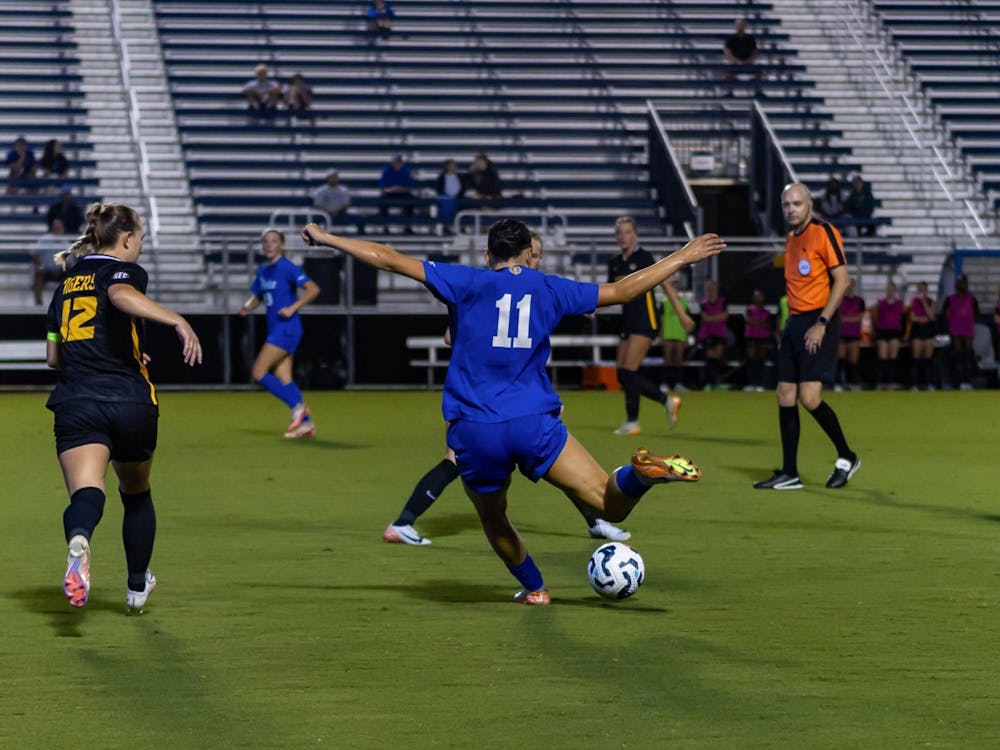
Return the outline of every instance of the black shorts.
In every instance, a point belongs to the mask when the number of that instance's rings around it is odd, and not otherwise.
[[[880,330],[877,331],[876,339],[879,341],[887,341],[902,339],[902,331],[897,329]]]
[[[851,343],[855,342],[860,341],[860,336],[854,336],[840,335],[840,343]]]
[[[659,335],[658,332],[647,328],[641,329],[628,329],[626,328],[621,330],[619,336],[622,341],[627,340],[632,335],[640,335],[645,336],[653,340],[657,339]]]
[[[828,322],[822,343],[818,351],[812,355],[807,352],[804,338],[806,332],[815,322],[823,310],[815,310],[803,314],[790,316],[784,329],[778,353],[777,372],[779,382],[799,383],[817,381],[823,383],[833,383],[836,368],[841,320],[837,314]]]
[[[135,462],[149,460],[153,455],[157,444],[158,410],[157,405],[126,402],[106,402],[82,400],[71,400],[55,407],[54,429],[57,455],[76,447],[91,444],[101,444],[107,446],[112,460],[120,462]]]
[[[713,348],[720,345],[724,346],[728,343],[725,338],[717,336],[707,336],[702,340],[702,344],[705,349]]]
[[[937,328],[936,323],[930,322],[925,323],[916,323],[911,326],[911,340],[935,339],[937,334]]]

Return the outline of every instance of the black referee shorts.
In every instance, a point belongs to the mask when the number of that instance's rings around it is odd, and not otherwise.
[[[101,444],[108,447],[111,459],[118,462],[138,462],[150,459],[156,449],[158,424],[158,409],[157,405],[123,402],[103,402],[80,399],[65,402],[55,408],[54,428],[57,455],[76,447],[89,444]]]
[[[778,354],[777,373],[779,382],[788,382],[797,383],[817,381],[826,384],[832,383],[835,376],[841,321],[839,315],[835,315],[827,324],[825,333],[820,349],[813,354],[807,352],[805,344],[805,333],[816,322],[822,311],[821,309],[789,317],[782,336]]]

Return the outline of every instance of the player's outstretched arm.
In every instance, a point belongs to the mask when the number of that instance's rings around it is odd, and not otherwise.
[[[190,366],[202,363],[202,351],[199,339],[189,324],[183,317],[154,301],[130,285],[119,283],[110,286],[108,290],[109,299],[114,306],[127,314],[156,322],[173,327],[181,341],[183,361]]]
[[[327,233],[314,223],[305,225],[301,233],[302,238],[309,246],[324,246],[339,250],[348,254],[360,261],[378,268],[408,277],[425,284],[426,278],[422,261],[402,254],[389,246],[374,242],[347,238]]]
[[[683,267],[720,253],[727,246],[717,234],[711,233],[699,236],[687,243],[684,247],[650,266],[639,270],[617,281],[599,285],[598,307],[622,304],[650,290],[661,283],[678,270]]]

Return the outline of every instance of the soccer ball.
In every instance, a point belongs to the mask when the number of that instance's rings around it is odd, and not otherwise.
[[[591,555],[587,568],[588,580],[592,588],[604,598],[619,600],[627,598],[634,594],[644,580],[644,563],[639,553],[634,549],[622,543],[612,542],[601,546]]]

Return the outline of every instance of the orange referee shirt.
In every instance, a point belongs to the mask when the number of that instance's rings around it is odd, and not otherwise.
[[[786,240],[784,270],[789,310],[790,314],[799,314],[823,308],[829,299],[831,284],[830,271],[834,268],[846,264],[840,233],[835,227],[820,219],[813,218],[802,233],[798,235],[790,232]]]

